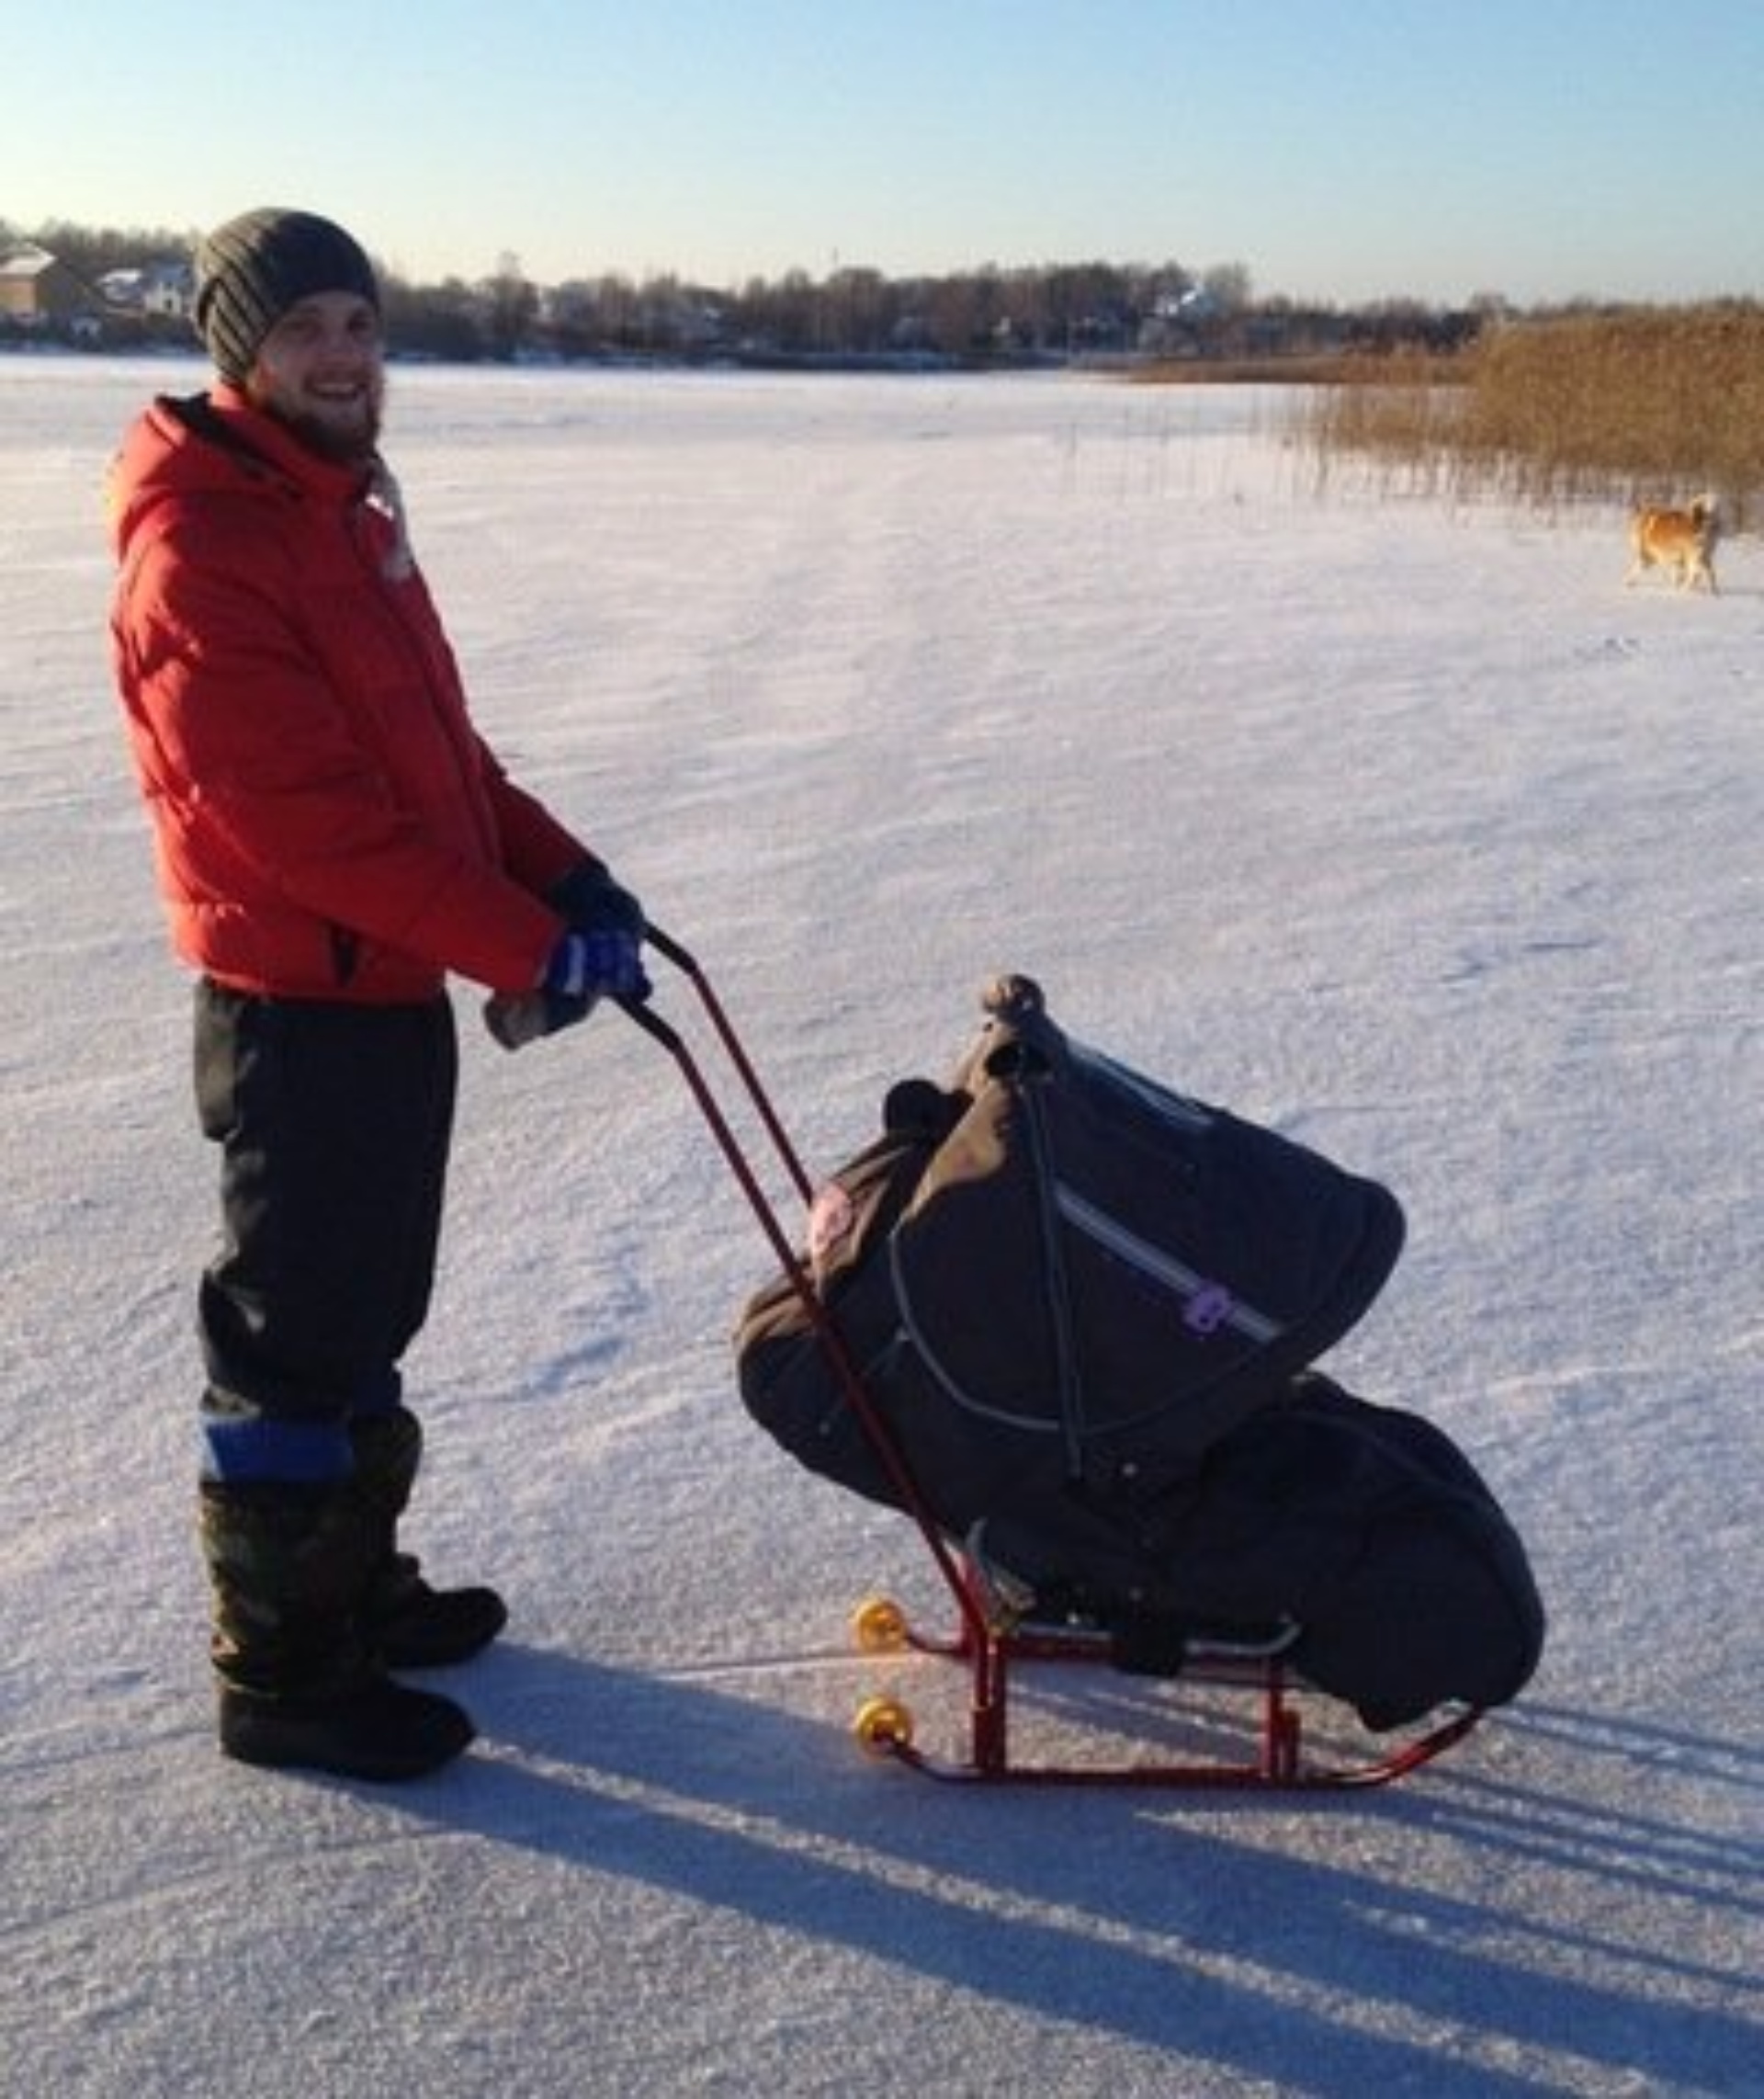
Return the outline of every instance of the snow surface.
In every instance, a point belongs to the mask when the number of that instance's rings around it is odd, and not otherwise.
[[[867,1688],[909,1696],[929,1746],[961,1746],[959,1670],[849,1654],[847,1607],[877,1587],[934,1610],[937,1581],[911,1528],[797,1469],[740,1411],[727,1336],[771,1258],[670,1061],[617,1015],[509,1059],[471,1022],[441,1303],[408,1368],[431,1446],[413,1533],[435,1575],[493,1577],[514,1606],[508,1640],[454,1680],[483,1730],[468,1761],[405,1790],[245,1772],[214,1754],[193,1533],[193,1279],[212,1234],[212,1170],[187,1101],[187,987],[166,955],[105,662],[101,473],[116,436],[151,391],[194,389],[196,366],[41,358],[0,361],[0,898],[8,960],[0,1469],[0,2084],[8,2094],[812,2094],[1679,2093],[1763,2092],[1758,1576],[1764,860],[1764,579],[1755,541],[1725,548],[1719,599],[1623,588],[1620,520],[1455,508],[1348,473],[1320,490],[1269,393],[1135,391],[1099,380],[399,372],[390,446],[487,733],[705,961],[808,1158],[831,1168],[868,1135],[888,1082],[952,1063],[995,970],[1032,970],[1070,1027],[1170,1083],[1274,1122],[1396,1186],[1412,1224],[1403,1267],[1333,1366],[1357,1390],[1430,1414],[1483,1468],[1529,1541],[1553,1620],[1540,1677],[1454,1755],[1391,1792],[1324,1802],[940,1787],[859,1755],[847,1719]],[[1125,1723],[1168,1725],[1169,1700],[1115,1680],[1047,1695],[1055,1736]]]

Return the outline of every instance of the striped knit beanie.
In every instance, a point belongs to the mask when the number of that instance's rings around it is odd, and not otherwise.
[[[239,383],[248,376],[266,336],[287,312],[300,300],[322,292],[352,291],[379,308],[379,290],[371,262],[355,240],[334,222],[307,212],[270,208],[248,211],[210,233],[196,252],[196,324],[221,377]]]

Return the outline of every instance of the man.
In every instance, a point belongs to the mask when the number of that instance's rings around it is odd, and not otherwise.
[[[475,1730],[460,1706],[389,1674],[461,1662],[495,1638],[507,1614],[492,1589],[434,1590],[395,1540],[420,1458],[421,1429],[401,1398],[400,1361],[427,1313],[442,1210],[458,1061],[447,973],[488,986],[511,1043],[583,1016],[598,996],[643,997],[641,908],[573,834],[509,779],[472,728],[454,658],[410,550],[396,487],[377,449],[385,387],[378,282],[368,256],[343,228],[308,212],[262,209],[221,225],[198,249],[197,323],[219,373],[207,394],[155,401],[128,434],[112,474],[113,527],[120,570],[112,622],[114,662],[175,950],[196,971],[195,1069],[199,1127],[220,1149],[221,1245],[199,1285],[204,1363],[200,1533],[213,1591],[220,1748],[242,1761],[398,1780],[435,1768],[464,1749]]]

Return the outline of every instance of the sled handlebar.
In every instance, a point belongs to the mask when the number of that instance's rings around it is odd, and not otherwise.
[[[772,1104],[710,981],[692,953],[679,941],[652,923],[645,922],[644,942],[689,980],[799,1197],[806,1203],[812,1199],[814,1186]],[[680,1065],[720,1140],[726,1138],[727,1125],[707,1090],[679,1031],[643,1001],[625,997],[616,1001],[628,1016],[665,1049]],[[745,1188],[748,1182],[739,1147],[729,1139],[722,1144]]]
[[[857,1422],[905,1511],[917,1525],[967,1627],[970,1639],[985,1640],[986,1617],[916,1481],[854,1366],[840,1329],[761,1184],[758,1175],[683,1034],[645,1000],[620,997],[614,1002],[673,1058],[800,1303]],[[687,979],[802,1202],[811,1203],[815,1189],[710,981],[688,948],[653,924],[645,924],[644,943]]]

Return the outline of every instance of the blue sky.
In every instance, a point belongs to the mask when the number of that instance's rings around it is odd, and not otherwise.
[[[200,227],[259,202],[300,203],[344,219],[378,255],[415,278],[486,276],[509,254],[536,279],[672,270],[711,285],[866,264],[891,274],[1086,259],[1247,267],[1254,291],[1348,302],[1408,294],[1443,303],[1492,290],[1529,303],[1579,295],[1665,300],[1764,290],[1764,0],[311,0],[261,9],[159,0],[26,0],[4,40],[8,108],[0,135],[0,215],[14,223]]]

